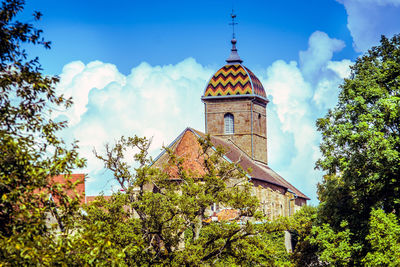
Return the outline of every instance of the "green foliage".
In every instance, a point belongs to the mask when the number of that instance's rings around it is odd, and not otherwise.
[[[317,208],[310,206],[303,206],[300,210],[295,213],[290,219],[290,231],[292,236],[293,246],[293,251],[290,255],[290,261],[296,266],[318,266],[319,260],[317,254],[318,249],[318,245],[310,243],[309,237],[313,234],[311,233],[313,225],[316,225],[317,219]]]
[[[370,245],[370,250],[362,262],[367,266],[400,266],[400,227],[398,218],[393,213],[386,214],[382,209],[374,210],[371,212],[371,216],[369,224],[369,232],[366,238]]]
[[[108,201],[101,198],[86,208],[88,215],[81,218],[82,232],[87,233],[93,231],[106,237],[117,250],[124,254],[124,264],[131,266],[142,265],[200,265],[204,264],[217,265],[252,265],[261,264],[271,266],[283,266],[289,264],[289,257],[284,246],[282,232],[285,228],[285,223],[267,222],[255,225],[255,220],[263,220],[258,210],[259,204],[257,198],[251,194],[252,185],[248,181],[245,173],[237,164],[228,162],[223,159],[223,152],[221,148],[213,149],[209,139],[199,139],[202,149],[199,159],[204,160],[204,175],[183,168],[183,160],[167,149],[169,160],[162,170],[151,165],[153,161],[146,155],[150,143],[147,139],[138,137],[128,138],[123,137],[113,146],[107,145],[105,156],[96,154],[113,173],[124,192],[113,195]],[[208,221],[212,204],[217,203],[222,207],[229,207],[238,211],[236,220],[217,222]],[[136,162],[135,168],[123,160],[127,150],[136,152],[133,157]],[[168,173],[171,169],[176,170],[178,176],[172,179]]]
[[[344,81],[337,106],[324,117],[317,121],[317,126],[322,135],[323,140],[320,147],[323,156],[317,162],[318,168],[327,172],[322,183],[318,186],[318,193],[321,204],[318,217],[321,221],[330,225],[335,234],[349,234],[340,242],[345,242],[348,237],[350,244],[360,244],[362,249],[345,250],[356,254],[351,254],[350,261],[354,264],[360,264],[360,260],[367,254],[369,247],[366,237],[369,232],[369,221],[371,210],[381,208],[387,213],[393,213],[398,218],[400,214],[400,85],[400,36],[396,35],[391,39],[382,36],[380,46],[374,47],[356,61],[355,65],[351,67],[352,71],[351,77]],[[347,222],[346,230],[342,230],[343,220]],[[321,231],[327,232],[328,228],[322,226]]]
[[[311,235],[308,241],[312,244],[316,244],[322,250],[318,253],[319,257],[319,260],[323,262],[329,263],[329,265],[340,266],[348,266],[352,260],[352,256],[360,250],[361,246],[357,243],[353,243],[351,240],[352,233],[351,233],[347,222],[343,221],[340,226],[341,230],[336,232],[335,230],[331,228],[329,224],[325,224],[325,223],[321,226],[314,226],[311,231]]]
[[[49,42],[44,41],[41,35],[41,30],[34,28],[32,24],[20,22],[15,20],[16,15],[23,10],[24,1],[16,0],[2,1],[0,12],[0,155],[0,264],[7,264],[11,262],[15,265],[50,264],[55,257],[49,252],[56,247],[53,231],[59,226],[63,227],[66,232],[71,230],[70,214],[75,213],[79,201],[68,198],[60,186],[49,184],[49,177],[61,174],[68,174],[72,168],[83,166],[84,161],[78,158],[75,143],[69,150],[66,144],[56,135],[58,131],[66,126],[66,122],[56,122],[50,119],[51,109],[55,107],[69,107],[72,100],[56,95],[54,87],[59,78],[44,76],[41,72],[41,68],[37,58],[29,59],[23,48],[26,44],[39,45],[49,48]],[[59,207],[58,226],[49,227],[46,223],[46,217],[50,214],[55,214],[56,210],[53,202],[48,200],[49,192],[55,198],[60,199]],[[40,19],[41,14],[35,11],[34,20]]]

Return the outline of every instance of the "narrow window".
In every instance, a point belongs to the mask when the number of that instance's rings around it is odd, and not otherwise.
[[[233,134],[234,132],[234,116],[230,113],[226,113],[224,117],[225,129],[225,134]]]

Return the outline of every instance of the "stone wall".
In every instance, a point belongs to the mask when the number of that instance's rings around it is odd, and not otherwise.
[[[258,186],[254,186],[253,191],[255,195],[256,195],[260,202],[260,209],[267,218],[271,220],[275,219],[281,216],[292,216],[295,212],[301,208],[301,206],[296,205],[295,201],[296,199],[293,193],[287,192],[283,194],[279,190],[275,190],[267,186]]]
[[[252,158],[267,164],[267,153],[266,114],[266,105],[258,102],[250,98],[232,98],[223,100],[219,99],[217,101],[213,100],[204,100],[205,104],[206,128],[206,133],[215,136],[225,139],[230,139],[243,151]],[[234,117],[234,134],[228,135],[224,133],[224,115],[227,113],[231,113]]]

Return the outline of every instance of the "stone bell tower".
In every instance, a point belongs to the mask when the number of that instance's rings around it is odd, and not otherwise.
[[[212,136],[216,136],[232,142],[250,157],[265,164],[268,164],[267,155],[267,128],[266,108],[268,101],[264,88],[259,80],[249,69],[242,65],[242,61],[237,53],[236,44],[236,38],[231,39],[232,47],[230,57],[226,60],[227,64],[220,69],[213,75],[208,84],[201,99],[205,105],[205,131]]]

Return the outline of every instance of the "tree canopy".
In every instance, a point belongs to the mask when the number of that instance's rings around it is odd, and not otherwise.
[[[253,219],[263,219],[257,211],[259,201],[250,192],[251,187],[243,170],[236,164],[222,160],[223,152],[219,149],[211,153],[209,140],[201,140],[207,171],[201,178],[181,168],[182,161],[169,151],[171,159],[170,164],[177,168],[179,176],[178,181],[172,181],[166,173],[151,166],[151,159],[147,156],[148,140],[144,138],[123,138],[114,146],[107,147],[105,155],[97,155],[113,173],[124,192],[115,194],[108,200],[100,198],[91,205],[79,206],[79,200],[66,194],[62,185],[50,182],[51,177],[61,174],[68,176],[73,169],[84,166],[84,160],[79,158],[76,143],[66,145],[57,133],[68,125],[65,121],[53,121],[51,113],[54,108],[68,108],[73,101],[57,94],[55,88],[58,78],[44,75],[38,58],[30,58],[24,49],[28,45],[39,45],[49,48],[51,44],[41,37],[42,31],[30,23],[17,21],[16,17],[23,10],[24,0],[4,0],[0,10],[0,226],[0,265],[126,265],[130,266],[157,264],[175,265],[179,264],[198,265],[205,263],[214,265],[243,264],[288,265],[288,255],[285,249],[281,224],[270,222],[263,224],[255,224]],[[216,223],[209,221],[208,209],[214,202],[237,210],[237,220]],[[122,155],[127,148],[135,148],[138,153],[132,155],[137,164],[133,167],[124,162]],[[34,21],[40,20],[41,14],[35,11]],[[48,217],[56,218],[56,224],[49,223]],[[228,187],[227,180],[238,182]],[[58,201],[49,200],[49,194]],[[153,190],[145,189],[150,184]]]
[[[321,147],[322,156],[317,163],[317,167],[327,172],[323,181],[318,187],[318,195],[321,202],[319,210],[319,217],[322,223],[327,223],[338,232],[349,230],[349,236],[346,236],[353,245],[361,243],[361,248],[352,251],[350,262],[357,262],[365,256],[370,246],[366,238],[369,233],[371,212],[375,209],[380,209],[387,213],[393,213],[398,219],[400,215],[400,45],[400,36],[396,35],[390,39],[382,36],[380,45],[372,48],[364,55],[357,59],[356,63],[351,68],[351,76],[342,83],[337,106],[328,112],[326,116],[317,121],[318,130],[322,133],[322,140]]]
[[[122,137],[114,146],[107,146],[105,155],[97,155],[114,174],[114,177],[119,183],[124,192],[113,195],[108,201],[100,198],[87,208],[88,214],[82,220],[83,232],[89,232],[93,224],[99,226],[95,231],[108,237],[113,247],[119,247],[124,254],[124,263],[128,265],[193,265],[210,264],[214,265],[239,264],[256,264],[277,265],[288,264],[288,258],[283,241],[284,224],[270,222],[256,225],[255,220],[264,221],[258,210],[259,204],[256,196],[251,194],[251,186],[245,173],[237,164],[224,161],[222,149],[213,150],[209,139],[199,139],[202,149],[200,158],[204,159],[204,174],[200,175],[182,167],[183,160],[167,149],[169,159],[166,168],[176,168],[178,176],[172,180],[168,172],[152,166],[152,162],[147,155],[149,141],[144,138],[126,138]],[[212,214],[210,208],[214,203],[236,211],[237,215],[233,220],[214,222],[207,220]],[[124,159],[127,150],[138,152],[131,156],[139,163],[134,167],[129,165]]]
[[[50,117],[51,110],[55,107],[65,108],[71,105],[72,101],[56,94],[55,87],[58,77],[44,76],[38,58],[30,59],[24,49],[25,45],[41,45],[48,49],[51,45],[41,37],[42,31],[31,24],[16,20],[17,14],[23,10],[24,1],[18,0],[8,0],[2,2],[0,12],[0,156],[0,264],[12,262],[17,265],[27,265],[50,261],[53,256],[49,250],[55,245],[51,227],[46,226],[46,219],[47,215],[55,212],[54,203],[48,200],[48,194],[58,198],[64,215],[57,217],[59,225],[64,224],[68,229],[67,215],[76,210],[77,202],[69,198],[63,191],[60,186],[49,183],[49,178],[59,174],[68,174],[73,168],[83,166],[84,161],[78,157],[76,144],[67,145],[57,136],[57,132],[66,126],[66,122],[55,122]],[[34,21],[40,20],[41,15],[38,11],[33,14]]]

